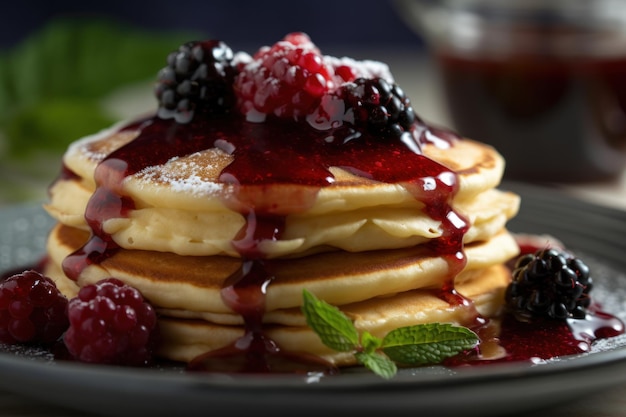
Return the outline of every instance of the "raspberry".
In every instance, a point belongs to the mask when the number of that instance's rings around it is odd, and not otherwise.
[[[546,316],[557,319],[575,318],[582,319],[586,317],[587,308],[592,303],[589,294],[593,286],[589,268],[583,261],[564,251],[552,248],[540,250],[522,256],[517,260],[513,274],[513,280],[506,289],[505,298],[508,309],[524,319],[534,316]]]
[[[222,114],[228,112],[233,106],[235,101],[234,92],[232,87],[237,71],[236,67],[233,63],[233,52],[226,44],[218,40],[188,42],[184,44],[176,51],[170,53],[167,59],[167,65],[159,72],[155,89],[155,94],[159,102],[158,116],[162,118],[175,118],[178,123],[188,123],[193,117],[196,112],[204,112],[208,114]]]
[[[68,310],[70,325],[64,336],[65,345],[72,356],[80,361],[92,363],[138,366],[150,364],[156,337],[156,314],[152,307],[136,289],[115,278],[108,278],[82,288],[77,296],[69,301]]]
[[[266,115],[271,114],[285,118],[302,119],[318,105],[322,96],[334,88],[334,71],[325,61],[319,50],[305,33],[292,33],[270,47],[263,47],[254,55],[252,61],[244,66],[235,81],[235,90],[237,95],[239,108],[249,121],[263,121]]]
[[[68,326],[68,320],[66,311],[67,299],[57,288],[55,283],[49,278],[33,270],[29,270],[10,276],[0,284],[0,341],[9,344],[30,342],[51,343],[59,339]]]

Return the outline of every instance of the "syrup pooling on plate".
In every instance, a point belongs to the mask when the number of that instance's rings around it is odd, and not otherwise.
[[[571,355],[577,355],[591,351],[592,345],[596,340],[615,337],[624,333],[625,325],[619,318],[603,310],[602,305],[590,298],[582,314],[569,314],[568,317],[557,318],[548,310],[535,310],[529,314],[526,305],[512,304],[509,297],[505,295],[508,305],[500,316],[476,329],[481,339],[481,351],[468,352],[464,355],[446,360],[444,364],[448,366],[469,365],[480,365],[497,362],[530,361],[537,363]],[[564,249],[562,243],[556,240],[548,241],[538,236],[518,235],[517,240],[522,252],[518,258],[507,264],[514,277],[516,268],[536,270],[530,263],[519,263],[523,258],[532,255],[536,258],[543,258],[546,252],[570,257],[580,269],[578,273],[584,269],[585,280],[591,285],[590,269],[578,258]],[[575,298],[570,301],[570,312],[575,311],[575,306],[581,299]],[[548,289],[544,288],[544,296],[556,296]],[[544,277],[541,286],[545,286],[550,277]],[[587,298],[590,286],[585,293],[583,298]]]
[[[585,319],[576,319],[558,320],[540,317],[536,317],[529,321],[520,321],[510,314],[506,314],[476,329],[481,341],[480,351],[471,351],[453,358],[446,359],[443,364],[450,367],[459,366],[474,366],[487,365],[493,363],[505,363],[521,361],[529,361],[537,363],[589,352],[593,342],[599,339],[614,337],[624,333],[624,324],[620,319],[601,310],[596,306],[591,307]]]
[[[404,141],[377,137],[366,132],[358,132],[346,126],[322,132],[306,124],[270,118],[263,123],[246,122],[238,115],[196,119],[185,125],[155,117],[125,127],[140,130],[136,138],[107,156],[96,168],[97,189],[88,203],[85,215],[91,230],[89,242],[64,260],[63,268],[69,277],[76,279],[84,268],[93,262],[100,262],[119,248],[101,225],[110,218],[127,216],[134,207],[134,201],[124,194],[123,179],[149,167],[162,164],[172,159],[215,147],[228,150],[234,161],[222,171],[220,178],[230,189],[223,197],[224,204],[246,217],[246,223],[233,244],[242,257],[241,269],[225,283],[222,293],[224,302],[244,318],[246,335],[234,345],[238,351],[263,348],[271,355],[278,351],[273,342],[266,340],[262,330],[265,291],[275,277],[271,272],[273,264],[259,248],[259,242],[280,239],[287,215],[306,211],[314,202],[320,187],[332,186],[334,179],[329,167],[338,167],[376,181],[404,184],[416,199],[423,202],[428,215],[442,224],[443,235],[431,245],[431,250],[445,258],[450,267],[446,284],[442,290],[441,297],[454,304],[472,304],[454,291],[453,279],[466,263],[462,241],[468,222],[451,208],[451,202],[458,188],[456,174],[407,145]],[[275,184],[294,184],[300,187],[285,187],[286,193],[276,195],[272,204],[257,206],[253,197]],[[454,146],[454,136],[450,134],[438,138],[448,146]],[[434,138],[434,133],[421,124],[421,138]]]

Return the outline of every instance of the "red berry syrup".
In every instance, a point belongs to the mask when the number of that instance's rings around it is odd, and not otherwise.
[[[620,319],[597,308],[591,308],[585,319],[574,319],[560,320],[544,317],[534,317],[528,321],[520,321],[511,314],[504,314],[500,319],[490,321],[486,326],[475,329],[481,340],[478,350],[471,351],[464,354],[446,360],[443,364],[450,367],[459,366],[472,366],[506,362],[529,362],[536,363],[589,352],[594,341],[601,339],[617,336],[624,333],[624,324]]]
[[[498,362],[529,361],[534,363],[566,356],[590,352],[593,341],[617,336],[625,332],[625,325],[619,318],[602,310],[600,304],[592,303],[589,307],[585,318],[560,320],[544,317],[526,317],[518,319],[513,313],[505,312],[499,317],[474,328],[481,341],[478,349],[446,360],[444,365],[453,366],[481,365]],[[561,242],[554,240],[547,241],[545,236],[518,235],[516,239],[520,248],[521,256],[552,247],[564,250]],[[515,258],[506,263],[512,271],[514,268]]]
[[[329,168],[335,166],[376,181],[404,184],[418,200],[424,202],[427,214],[442,223],[443,235],[430,246],[432,251],[447,260],[450,267],[446,284],[440,292],[441,297],[457,305],[474,306],[453,290],[453,278],[466,264],[462,239],[468,227],[467,221],[450,207],[458,186],[456,174],[417,151],[423,142],[436,140],[452,147],[456,136],[423,126],[416,130],[417,139],[411,144],[398,140],[382,139],[344,126],[328,131],[319,131],[306,124],[272,119],[260,124],[247,122],[237,115],[195,120],[188,124],[180,124],[155,117],[138,122],[126,128],[141,131],[136,138],[106,157],[96,169],[97,189],[88,204],[85,215],[92,232],[88,242],[65,260],[63,267],[69,277],[76,279],[88,264],[100,262],[115,253],[118,247],[102,227],[107,219],[126,216],[135,206],[120,185],[123,179],[147,167],[162,164],[173,158],[216,147],[232,154],[234,161],[223,170],[220,179],[234,187],[235,192],[224,198],[224,204],[245,216],[246,223],[232,244],[242,256],[241,268],[225,282],[222,294],[224,302],[244,319],[244,335],[231,346],[204,355],[191,363],[191,368],[209,370],[226,369],[230,372],[270,372],[291,367],[300,371],[312,365],[319,370],[319,360],[286,354],[264,333],[263,324],[265,294],[274,277],[272,270],[278,264],[268,260],[259,247],[259,242],[279,240],[284,231],[286,216],[304,211],[312,206],[320,189],[332,185],[335,180]],[[271,201],[258,205],[259,198],[273,192]],[[474,319],[479,315],[472,309]],[[327,363],[322,368],[330,369]]]

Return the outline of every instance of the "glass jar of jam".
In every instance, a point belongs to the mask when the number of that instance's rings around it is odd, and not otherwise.
[[[441,79],[447,107],[454,128],[459,134],[491,144],[503,154],[507,161],[505,176],[519,180],[557,182],[591,181],[611,179],[622,174],[626,168],[626,8],[622,0],[572,0],[550,1],[520,0],[405,0],[398,2],[404,15],[423,35],[433,54]]]

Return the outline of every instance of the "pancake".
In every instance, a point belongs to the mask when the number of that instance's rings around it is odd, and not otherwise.
[[[353,320],[357,329],[381,337],[394,328],[426,323],[447,323],[466,325],[475,319],[475,314],[486,317],[494,317],[501,308],[505,289],[510,280],[510,271],[502,263],[518,252],[512,236],[505,232],[488,242],[467,247],[467,268],[455,278],[455,289],[472,303],[452,305],[437,295],[442,280],[447,276],[444,265],[436,257],[420,256],[407,259],[407,250],[378,251],[374,254],[346,254],[328,253],[297,259],[286,260],[276,268],[280,273],[267,288],[266,311],[263,316],[266,334],[287,352],[305,352],[317,355],[337,366],[355,365],[355,356],[333,351],[324,345],[308,326],[300,310],[302,289],[307,288],[337,306]],[[220,298],[220,288],[239,260],[235,258],[212,256],[192,259],[176,255],[163,259],[163,253],[142,251],[122,251],[98,266],[98,272],[88,271],[86,280],[76,283],[65,276],[55,258],[63,259],[63,254],[55,248],[62,247],[66,253],[88,236],[85,232],[65,227],[57,227],[52,235],[60,240],[50,242],[52,260],[45,271],[68,297],[74,296],[80,287],[108,276],[114,276],[138,288],[158,311],[161,340],[158,350],[160,356],[171,360],[187,362],[202,354],[234,343],[245,331],[241,316],[228,310]],[[408,282],[403,288],[416,288],[407,291],[387,292],[394,287],[392,281],[403,278]],[[215,272],[223,269],[221,276],[208,276],[207,271]],[[307,271],[307,275],[301,276],[295,271]]]
[[[460,325],[467,325],[477,311],[481,316],[490,317],[497,315],[502,305],[505,289],[510,279],[510,272],[500,264],[483,270],[472,279],[457,286],[459,292],[472,301],[472,308],[451,305],[437,296],[433,291],[415,290],[386,297],[378,297],[363,302],[341,306],[340,309],[351,318],[359,331],[367,331],[378,337],[382,337],[391,330],[401,327],[427,323],[448,323]],[[160,355],[174,360],[187,362],[204,353],[230,345],[243,335],[244,330],[242,326],[222,325],[203,320],[172,317],[162,317],[160,321],[162,340],[159,350]],[[293,352],[306,352],[322,357],[337,366],[355,365],[356,361],[354,355],[335,351],[322,344],[318,336],[307,325],[272,325],[266,326],[266,333],[286,351]],[[285,315],[302,316],[297,309],[281,313]]]
[[[432,214],[427,201],[416,197],[411,183],[386,183],[359,176],[338,167],[329,168],[335,180],[332,185],[317,188],[296,184],[277,184],[248,192],[247,198],[258,199],[261,210],[273,199],[295,194],[302,205],[284,213],[284,231],[277,240],[259,242],[262,259],[253,261],[272,277],[264,292],[262,321],[265,333],[285,351],[315,354],[340,367],[354,364],[354,356],[330,351],[307,325],[300,310],[303,288],[345,311],[358,328],[380,336],[394,328],[406,325],[441,322],[468,325],[477,314],[488,317],[498,312],[510,275],[504,264],[519,253],[519,247],[505,226],[519,209],[519,196],[496,188],[505,164],[494,148],[462,138],[447,146],[426,145],[423,149],[443,167],[441,173],[452,172],[458,184],[455,192],[437,202],[468,225],[464,233],[456,235],[448,220]],[[228,195],[237,191],[220,181],[220,171],[233,162],[216,147],[171,159],[123,178],[115,192],[134,202],[124,215],[106,217],[102,223],[103,236],[111,238],[115,248],[99,262],[85,264],[77,276],[68,278],[62,266],[67,258],[83,248],[95,234],[87,221],[90,202],[100,190],[94,179],[102,161],[136,139],[137,133],[117,128],[76,142],[68,151],[63,162],[72,175],[63,175],[52,185],[47,210],[58,222],[48,237],[47,251],[50,260],[45,272],[69,298],[75,296],[80,288],[111,276],[137,288],[158,312],[162,337],[157,354],[170,360],[188,361],[207,351],[229,345],[246,333],[246,320],[222,297],[226,282],[243,267],[242,252],[233,244],[251,219],[228,203]],[[443,288],[451,288],[466,295],[468,303],[451,304],[435,294]],[[447,256],[436,248],[445,240],[452,239]],[[455,261],[454,250],[462,250],[464,262]]]
[[[404,249],[349,253],[339,251],[327,252],[300,258],[274,260],[265,265],[274,277],[267,289],[265,308],[266,312],[300,306],[302,289],[306,288],[331,304],[341,305],[420,288],[441,288],[449,276],[449,263],[428,248],[413,247]],[[232,323],[233,319],[241,323],[238,315],[225,305],[220,293],[227,278],[237,271],[242,262],[239,258],[223,256],[191,257],[152,251],[136,251],[120,250],[102,262],[88,266],[76,283],[80,287],[111,276],[119,278],[137,288],[155,307],[231,316],[221,319]],[[467,261],[464,271],[455,278],[456,284],[465,281],[465,275],[504,262],[518,254],[518,247],[513,237],[503,230],[490,240],[467,246],[465,250]],[[57,271],[61,270],[63,260],[87,241],[89,234],[66,226],[57,226],[49,237],[48,254]],[[52,278],[63,283],[62,288],[74,288],[67,277],[49,272]]]
[[[245,216],[225,206],[223,194],[230,192],[227,185],[218,180],[220,171],[231,162],[231,157],[214,148],[190,155],[174,158],[163,165],[155,166],[124,179],[123,190],[135,203],[136,208],[123,218],[108,219],[103,227],[122,248],[160,251],[192,256],[221,255],[240,256],[231,243],[246,222]],[[305,210],[289,214],[284,233],[279,241],[266,243],[262,249],[268,257],[301,256],[318,251],[341,249],[351,252],[411,247],[442,236],[441,224],[423,211],[424,205],[401,184],[387,184],[357,176],[336,167],[331,169],[335,177],[333,184],[316,192],[314,202]],[[502,228],[519,210],[519,196],[493,188],[501,176],[504,165],[502,158],[493,148],[470,140],[463,140],[444,150],[432,145],[425,146],[424,154],[455,171],[459,178],[459,189],[452,204],[459,213],[469,218],[471,226],[464,237],[466,243],[485,239]],[[88,201],[95,189],[94,174],[98,162],[135,137],[136,133],[105,130],[102,134],[84,139],[71,146],[64,159],[65,165],[78,176],[57,181],[50,189],[51,200],[45,207],[51,215],[63,224],[88,230],[84,215]],[[254,198],[258,200],[280,200],[279,196],[286,192],[301,194],[312,193],[309,186],[273,185],[270,190],[263,188]],[[288,186],[297,190],[284,191]]]
[[[504,158],[493,147],[429,125],[416,116],[408,99],[379,66],[348,60],[314,59],[319,52],[305,35],[297,34],[240,62],[198,63],[197,58],[220,59],[209,50],[191,56],[186,45],[169,63],[190,61],[204,70],[188,74],[182,69],[166,68],[156,88],[159,107],[154,114],[121,123],[72,143],[63,156],[63,170],[51,186],[46,210],[58,222],[48,236],[46,273],[67,297],[74,297],[81,288],[112,276],[139,290],[157,312],[161,337],[156,353],[163,358],[187,362],[203,354],[238,342],[252,350],[272,339],[282,351],[317,355],[340,367],[354,364],[353,354],[332,352],[307,325],[301,308],[304,289],[345,312],[360,330],[381,337],[394,328],[424,323],[452,323],[469,327],[498,314],[511,275],[505,264],[520,251],[506,224],[519,212],[520,196],[498,188],[505,168]],[[290,74],[306,75],[284,50],[312,57],[310,71],[319,64],[349,66],[322,70],[298,90],[288,86]],[[273,59],[292,68],[275,75],[259,61],[267,53],[278,53]],[[200,93],[218,96],[177,98],[190,82],[209,82]],[[207,68],[218,70],[207,80],[197,80]],[[218,48],[209,41],[193,48]],[[275,97],[267,90],[277,88]]]

